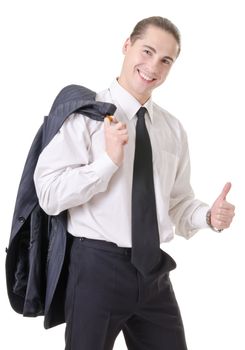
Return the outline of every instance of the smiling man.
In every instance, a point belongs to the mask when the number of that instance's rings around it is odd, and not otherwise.
[[[161,29],[161,27],[157,27],[153,25],[149,25],[141,34],[133,32],[130,38],[126,40],[123,49],[123,51],[125,58],[122,68],[121,74],[119,78],[119,84],[123,87],[143,105],[149,98],[153,90],[164,82],[172,66],[178,55],[180,48],[180,38],[176,29],[173,27],[176,32],[175,36],[170,32]]]
[[[128,350],[187,350],[181,316],[168,273],[176,267],[174,260],[160,248],[160,244],[171,240],[175,233],[189,238],[202,228],[210,227],[217,231],[228,228],[234,215],[234,206],[225,200],[231,186],[228,182],[211,208],[206,204],[195,198],[190,183],[190,165],[186,133],[178,120],[152,101],[152,91],[164,82],[180,52],[180,34],[174,24],[162,17],[150,17],[139,22],[123,46],[124,59],[120,75],[114,80],[109,88],[97,94],[97,100],[115,104],[117,108],[114,116],[106,119],[104,123],[87,118],[75,113],[69,116],[59,131],[41,153],[35,170],[34,179],[37,193],[41,207],[51,216],[67,210],[68,216],[67,234],[72,240],[69,264],[69,274],[66,292],[66,350],[112,350],[118,333],[123,330]]]

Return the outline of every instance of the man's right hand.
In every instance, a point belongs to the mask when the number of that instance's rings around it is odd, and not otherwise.
[[[116,165],[120,166],[123,160],[124,154],[124,145],[127,144],[128,140],[128,133],[126,124],[118,121],[117,120],[114,116],[112,117],[105,117],[104,121],[105,143],[106,151],[108,155]]]

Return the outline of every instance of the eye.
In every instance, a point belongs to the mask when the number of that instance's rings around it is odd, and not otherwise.
[[[143,52],[147,55],[152,55],[152,52],[150,50],[146,49],[145,48]]]
[[[169,59],[165,58],[163,58],[162,63],[166,65],[171,65],[172,63],[173,62]]]

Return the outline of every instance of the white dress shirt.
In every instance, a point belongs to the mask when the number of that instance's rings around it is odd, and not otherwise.
[[[131,247],[131,199],[135,138],[136,113],[142,105],[124,89],[115,80],[109,88],[97,94],[97,100],[115,104],[117,108],[115,115],[118,120],[127,124],[129,139],[128,144],[124,148],[124,161],[120,167],[114,164],[105,151],[104,130],[104,124],[81,115],[75,114],[70,115],[59,131],[42,152],[39,158],[34,175],[34,180],[40,204],[44,211],[50,215],[56,215],[68,208],[68,232],[73,235],[113,242],[122,247]],[[160,239],[160,243],[172,240],[174,232],[187,238],[191,237],[198,229],[207,227],[206,220],[206,213],[209,208],[206,204],[194,198],[193,191],[190,184],[190,163],[186,133],[178,120],[150,99],[143,105],[147,108],[146,122],[152,145],[154,177],[157,211]]]

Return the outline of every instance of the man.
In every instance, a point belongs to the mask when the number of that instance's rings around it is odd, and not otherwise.
[[[58,133],[41,153],[36,168],[34,179],[40,205],[51,216],[68,209],[68,234],[74,237],[71,252],[66,299],[66,350],[111,350],[118,333],[123,330],[128,350],[187,350],[181,317],[169,277],[169,271],[176,267],[171,257],[159,249],[159,244],[173,238],[173,221],[176,233],[189,238],[199,229],[209,226],[218,231],[229,227],[234,215],[234,206],[225,200],[232,184],[227,183],[211,209],[204,203],[194,198],[190,182],[190,172],[187,137],[179,121],[153,102],[151,96],[153,90],[164,82],[180,51],[180,35],[178,30],[169,20],[159,17],[150,17],[139,22],[123,46],[124,60],[120,75],[109,88],[97,95],[97,100],[115,104],[117,108],[114,116],[106,118],[104,123],[85,118],[78,114],[72,114],[65,122]]]

